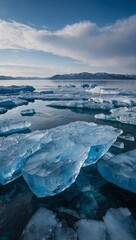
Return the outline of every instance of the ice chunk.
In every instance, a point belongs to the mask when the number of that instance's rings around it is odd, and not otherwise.
[[[129,107],[131,108],[124,107],[126,108],[121,108],[113,109],[112,108],[111,113],[110,115],[100,114],[95,115],[95,118],[104,120],[109,121],[115,121],[128,124],[136,125],[136,107]]]
[[[112,240],[123,240],[121,239],[128,240],[135,240],[136,238],[136,222],[134,218],[132,217],[130,212],[128,209],[124,208],[112,209],[112,208],[107,211],[105,216],[103,218],[104,221],[99,221],[88,219],[82,219],[75,223],[74,227],[77,233],[78,237],[79,240],[107,240],[105,239]]]
[[[23,105],[27,105],[28,103],[28,101],[26,100],[20,99],[17,97],[7,97],[9,98],[0,99],[0,107],[7,108],[5,109],[10,109],[15,107]]]
[[[108,151],[102,158],[102,159],[107,160],[108,160],[116,155],[114,155],[114,154]]]
[[[136,106],[136,100],[135,96],[129,95],[131,96],[117,95],[98,95],[97,97],[95,96],[91,96],[91,99],[96,102],[107,102],[107,104],[109,103],[114,104],[112,105],[116,108],[121,107],[127,107]]]
[[[75,223],[74,227],[77,233],[78,239],[81,240],[106,240],[106,229],[105,225],[102,221],[98,221],[89,219],[83,219],[79,220],[79,221]]]
[[[114,209],[110,208],[106,213],[106,214],[103,219],[106,226],[107,234],[108,232],[109,238],[107,239],[114,240],[123,240],[121,239],[128,240],[135,240],[136,238],[136,222],[132,216],[129,210],[125,208]]]
[[[124,144],[125,143],[116,141],[112,146],[117,148],[122,149],[124,148]]]
[[[3,114],[7,112],[7,109],[5,108],[0,107],[0,114]]]
[[[94,88],[87,90],[91,93],[104,94],[116,94],[120,92],[122,90],[120,90],[116,88],[112,88],[101,86],[95,86]]]
[[[21,175],[21,169],[27,158],[40,148],[40,140],[45,134],[45,132],[42,132],[36,131],[33,133],[25,134],[21,134],[11,135],[5,138],[1,138],[0,141],[0,183],[4,185],[5,184],[12,181]]]
[[[26,130],[27,129],[31,126],[31,123],[27,121],[13,121],[11,118],[10,120],[0,121],[0,134],[3,135],[14,133]]]
[[[88,92],[99,95],[106,95],[104,96],[109,95],[111,95],[112,98],[112,96],[116,96],[119,97],[116,95],[127,96],[135,96],[136,94],[136,92],[131,90],[127,90],[116,88],[107,87],[101,86],[95,86],[94,88],[87,90]]]
[[[9,94],[13,93],[11,94],[20,93],[22,91],[28,91],[32,92],[36,89],[34,87],[27,85],[22,86],[24,85],[21,86],[12,85],[10,85],[12,86],[0,86],[0,94]]]
[[[40,208],[33,216],[28,223],[26,227],[23,232],[22,236],[22,240],[43,240],[41,239],[48,240],[50,239],[55,240],[76,240],[77,238],[77,236],[73,229],[70,228],[63,225],[55,216],[51,210],[48,210],[44,208]]]
[[[110,147],[116,139],[122,132],[110,126],[105,126],[97,125],[93,123],[81,122],[74,122],[69,124],[57,127],[49,130],[47,135],[42,140],[42,144],[40,150],[36,152],[33,156],[29,157],[22,170],[23,176],[26,181],[33,192],[39,197],[43,197],[56,194],[64,190],[68,187],[74,182],[76,178],[79,173],[82,166],[86,166],[94,163],[107,152]],[[52,139],[48,141],[49,137]]]
[[[103,103],[97,103],[92,100],[84,101],[85,100],[81,100],[79,101],[63,101],[53,102],[47,105],[47,106],[59,108],[68,108],[73,109],[71,108],[84,109],[92,109],[96,110],[100,109],[101,110],[109,110],[114,107],[111,103],[101,102]]]
[[[22,110],[21,113],[22,116],[31,116],[35,115],[36,112],[35,109],[25,109],[27,110]]]
[[[122,139],[129,141],[135,141],[135,137],[134,136],[130,134],[125,134],[127,135],[120,135],[119,138]]]
[[[29,157],[28,164],[25,165],[24,172],[25,178],[34,192],[38,195],[52,195],[61,191],[68,187],[73,182],[74,182],[83,164],[87,165],[97,161],[109,148],[121,133],[115,128],[108,126],[101,126],[93,123],[81,122],[75,122],[66,125],[60,126],[56,128],[44,131],[35,131],[28,134],[16,134],[0,139],[0,183],[5,184],[15,179],[20,176],[22,167]],[[35,153],[31,158],[30,156]],[[86,161],[87,159],[87,163],[83,163]],[[32,179],[34,180],[32,185]],[[8,130],[6,125],[6,130]],[[12,130],[13,132],[13,125]]]
[[[120,187],[136,193],[136,149],[123,153],[119,154],[107,161],[108,160],[100,160],[97,165],[98,169],[98,170],[103,177],[110,182]]]
[[[94,88],[98,85],[97,84],[93,83],[92,84],[86,83],[84,83],[80,86],[83,88]]]

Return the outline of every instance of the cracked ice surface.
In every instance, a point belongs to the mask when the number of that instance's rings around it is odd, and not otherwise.
[[[13,121],[11,118],[10,120],[0,121],[0,133],[1,135],[5,135],[18,132],[25,130],[31,126],[31,123],[27,121]]]
[[[136,193],[136,149],[123,153],[119,154],[111,158],[107,161],[108,160],[100,160],[97,165],[98,169],[98,170],[103,177],[108,181],[120,187]]]
[[[49,130],[47,135],[41,141],[42,144],[40,150],[36,152],[33,156],[29,157],[22,170],[23,176],[26,181],[31,189],[37,196],[42,197],[56,194],[64,190],[72,184],[75,180],[79,173],[82,166],[86,166],[95,163],[99,158],[105,154],[116,139],[122,132],[110,126],[105,126],[97,125],[93,123],[81,122],[74,122],[69,124],[60,126],[56,128]]]
[[[115,121],[128,124],[135,125],[136,125],[136,107],[126,107],[122,108],[118,108],[110,110],[111,114],[107,115],[103,114],[99,114],[95,115],[95,118],[100,119],[107,121]]]
[[[77,240],[77,235],[72,228],[68,227],[67,225],[62,223],[56,218],[54,213],[52,211],[45,208],[40,208],[32,217],[25,228],[22,235],[22,240],[46,240],[52,239],[53,240]]]

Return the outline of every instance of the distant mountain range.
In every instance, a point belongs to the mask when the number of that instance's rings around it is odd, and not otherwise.
[[[39,80],[37,79],[42,80],[46,79],[55,80],[59,80],[80,79],[89,79],[87,80],[100,79],[102,80],[107,79],[107,80],[110,79],[132,80],[136,80],[136,75],[118,74],[111,74],[103,72],[98,73],[94,73],[82,72],[82,73],[64,74],[61,75],[59,74],[53,76],[48,78],[32,77],[20,77],[4,76],[0,75],[0,80]]]
[[[69,79],[104,79],[102,80],[107,79],[119,79],[117,80],[122,79],[127,80],[132,79],[136,79],[136,75],[131,75],[115,74],[111,74],[103,72],[101,73],[93,73],[84,72],[80,73],[68,74],[58,75],[60,74],[52,76],[50,79],[55,80],[55,79],[59,80],[57,79],[63,79],[61,80],[66,79],[66,80]]]
[[[40,79],[38,80],[44,79],[42,80],[47,79],[47,78],[33,77],[16,77],[8,76],[4,76],[0,75],[0,80],[35,80]],[[49,79],[50,78],[48,78],[48,79]]]

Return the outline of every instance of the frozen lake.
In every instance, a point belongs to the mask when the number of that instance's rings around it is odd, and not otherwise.
[[[82,169],[75,183],[63,192],[52,197],[39,198],[32,194],[32,193],[25,182],[22,177],[4,186],[0,185],[0,240],[18,240],[29,219],[36,211],[40,207],[45,207],[52,210],[56,213],[60,220],[64,220],[70,227],[77,219],[86,218],[101,219],[107,210],[112,207],[116,208],[121,206],[129,208],[135,217],[136,215],[135,211],[136,207],[136,194],[128,192],[109,183],[101,177],[94,166]],[[93,122],[104,125],[112,125],[112,126],[123,130],[124,134],[132,134],[136,139],[136,125],[132,125],[114,122],[107,122],[94,118],[95,114],[101,113],[101,110],[65,109],[59,109],[46,106],[51,102],[49,101],[36,100],[32,102],[29,102],[27,106],[25,105],[10,109],[7,113],[0,115],[0,120],[10,119],[17,120],[26,120],[32,123],[31,124],[30,131],[39,130],[43,130],[76,121],[82,121]],[[28,80],[18,81],[13,80],[11,81],[5,80],[0,82],[0,86],[19,85],[30,85],[35,87],[38,92],[46,90],[48,88],[53,88],[59,85],[74,84],[79,86],[83,83],[95,83],[101,86],[118,88],[128,90],[136,90],[136,81],[132,80],[126,81],[122,80],[118,81],[118,80],[80,81],[54,80],[56,81],[46,80]],[[124,140],[119,140],[124,143],[124,149],[119,149],[113,148],[113,152],[118,153],[136,148],[136,141],[132,142]],[[36,113],[32,116],[22,116],[21,111],[28,109],[35,109]]]

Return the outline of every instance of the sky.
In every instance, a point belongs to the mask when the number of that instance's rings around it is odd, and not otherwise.
[[[136,0],[0,0],[0,75],[21,76],[28,76],[49,77],[55,74],[86,72],[101,72],[131,74],[136,74]]]

